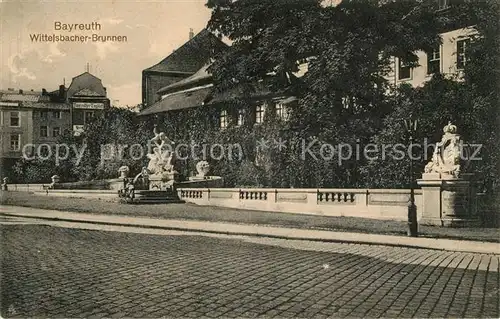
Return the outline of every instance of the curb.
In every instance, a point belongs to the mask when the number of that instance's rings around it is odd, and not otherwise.
[[[198,233],[219,234],[223,235],[261,237],[291,240],[302,240],[320,242],[328,242],[373,245],[379,245],[418,249],[427,249],[445,251],[491,254],[500,254],[500,243],[496,243],[475,241],[465,241],[445,239],[414,237],[408,237],[389,235],[374,235],[370,234],[341,232],[314,230],[304,230],[281,227],[257,226],[224,223],[224,225],[230,225],[248,227],[254,227],[255,231],[237,231],[209,229],[214,226],[221,225],[223,223],[203,222],[196,221],[207,227],[196,227],[165,225],[156,225],[136,223],[132,222],[128,223],[85,219],[29,215],[17,213],[0,212],[0,216],[19,217],[33,219],[103,225],[179,231]],[[304,236],[293,234],[299,232],[308,232],[310,236]],[[163,220],[178,223],[187,221],[173,220]],[[362,237],[368,237],[372,240],[363,240]],[[285,233],[289,230],[292,233]],[[102,214],[101,216],[111,216]]]

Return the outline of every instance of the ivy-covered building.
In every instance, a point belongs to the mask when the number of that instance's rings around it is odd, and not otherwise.
[[[238,143],[243,146],[244,158],[242,162],[213,161],[214,172],[230,181],[226,186],[261,185],[283,187],[310,187],[314,186],[335,187],[357,187],[362,165],[369,165],[361,160],[351,159],[339,165],[330,161],[314,161],[296,154],[312,139],[322,139],[333,145],[337,143],[368,143],[376,133],[382,129],[383,117],[389,112],[393,102],[374,94],[358,97],[341,88],[331,94],[322,87],[331,88],[327,83],[320,83],[318,92],[326,94],[324,99],[316,98],[310,101],[302,99],[301,105],[289,92],[273,90],[273,74],[267,74],[258,84],[254,83],[249,91],[243,85],[232,91],[218,92],[210,71],[210,64],[209,57],[218,57],[206,51],[205,63],[199,63],[199,68],[191,74],[174,79],[167,76],[167,72],[163,73],[164,85],[145,85],[143,71],[143,97],[146,106],[139,115],[159,125],[172,139],[181,143]],[[408,67],[397,58],[392,58],[391,72],[384,74],[391,88],[406,83],[414,87],[421,87],[436,74],[459,79],[467,62],[466,49],[474,30],[467,27],[468,21],[460,21],[460,25],[450,25],[442,31],[443,43],[427,52],[417,52],[419,66]],[[269,146],[266,156],[259,156],[259,141],[271,142],[278,146],[281,139],[287,141],[286,148],[275,152],[275,148]],[[311,68],[308,73],[308,63],[304,61],[295,75],[314,83],[310,75],[324,71]],[[183,50],[183,56],[171,55],[161,62],[167,64],[189,56],[190,45],[185,45],[178,50]],[[439,9],[445,16],[451,5],[449,1],[440,1]],[[209,38],[214,37],[204,30],[201,34]],[[370,114],[373,105],[379,107]],[[228,82],[230,75],[221,80]],[[380,89],[376,94],[388,92]],[[296,108],[300,112],[290,112]],[[369,110],[363,113],[363,108]]]
[[[194,74],[187,78],[164,87],[156,91],[161,99],[150,107],[143,110],[140,115],[145,116],[149,116],[153,115],[158,118],[165,116],[165,113],[176,114],[192,108],[203,108],[210,117],[214,128],[225,129],[231,126],[241,126],[245,124],[262,124],[267,112],[273,112],[282,119],[286,119],[289,113],[290,104],[296,99],[279,92],[272,92],[263,85],[260,91],[252,93],[247,105],[236,106],[232,102],[238,96],[238,92],[232,92],[218,93],[214,90],[211,76],[207,70],[209,66],[208,64],[201,68]]]

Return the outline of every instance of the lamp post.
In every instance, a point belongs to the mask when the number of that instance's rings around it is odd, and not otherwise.
[[[415,204],[415,193],[414,189],[413,168],[413,147],[412,149],[413,141],[413,135],[417,129],[417,119],[404,119],[404,124],[408,134],[409,138],[410,157],[409,174],[410,194],[410,198],[408,204],[408,231],[407,233],[409,237],[418,237],[417,211],[417,208]]]

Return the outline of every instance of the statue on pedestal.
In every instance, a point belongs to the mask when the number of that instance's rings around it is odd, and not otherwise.
[[[208,173],[210,169],[210,166],[208,162],[206,161],[201,161],[196,164],[196,167],[197,173],[196,177],[204,178]]]
[[[422,187],[421,219],[421,223],[433,225],[446,226],[455,226],[476,225],[479,221],[479,217],[477,213],[477,199],[476,182],[474,177],[474,173],[466,173],[467,167],[470,163],[469,152],[469,148],[463,148],[463,144],[461,139],[457,132],[457,127],[450,122],[443,129],[444,133],[441,140],[436,145],[431,161],[426,165],[421,179],[417,181],[418,185]]]
[[[436,143],[432,159],[424,168],[425,173],[441,173],[448,174],[458,178],[462,169],[461,164],[461,142],[460,135],[456,134],[458,128],[450,122],[443,129],[444,133],[440,142]]]
[[[150,160],[147,166],[147,170],[151,175],[156,176],[163,176],[167,174],[173,174],[174,172],[172,162],[173,152],[172,145],[175,143],[169,139],[164,132],[158,132],[156,124],[153,131],[155,135],[150,141],[156,145],[153,149],[153,154],[147,154],[147,156]]]

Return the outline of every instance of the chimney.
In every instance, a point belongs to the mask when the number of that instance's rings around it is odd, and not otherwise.
[[[190,28],[189,35],[189,40],[190,40],[194,37],[194,33],[192,28]]]
[[[21,89],[19,89],[19,94],[23,95],[21,94],[23,94],[23,90]]]
[[[65,94],[66,92],[65,87],[64,85],[60,85],[59,88],[59,97],[61,100],[65,100],[66,99]]]

